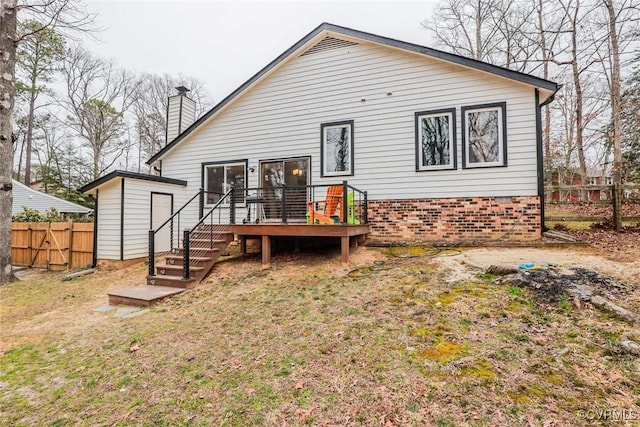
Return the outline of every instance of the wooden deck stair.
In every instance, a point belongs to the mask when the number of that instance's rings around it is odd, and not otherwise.
[[[230,232],[215,232],[215,238],[211,240],[212,233],[208,225],[203,225],[191,234],[189,241],[190,251],[190,279],[183,279],[183,262],[184,249],[179,249],[176,253],[165,256],[164,260],[155,265],[156,274],[147,276],[147,285],[134,288],[113,291],[108,294],[110,304],[142,306],[149,306],[164,299],[187,289],[195,287],[211,270],[219,258],[234,238],[234,234]],[[157,292],[161,288],[164,292]]]

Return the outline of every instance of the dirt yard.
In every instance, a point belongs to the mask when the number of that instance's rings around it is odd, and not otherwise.
[[[621,283],[631,293],[616,303],[640,313],[640,250],[628,247],[621,258],[593,248],[540,249],[518,248],[436,250],[429,248],[358,248],[347,268],[339,263],[339,252],[275,254],[272,269],[263,270],[258,258],[230,259],[219,264],[199,287],[132,317],[115,317],[115,310],[103,311],[108,290],[142,284],[147,266],[139,265],[119,271],[103,271],[68,282],[61,282],[61,274],[29,272],[20,281],[1,287],[0,425],[271,425],[496,426],[500,425],[531,426],[606,425],[638,425],[640,418],[640,359],[619,350],[616,340],[633,326],[588,305],[576,306],[567,297],[552,304],[540,300],[531,289],[498,285],[485,271],[488,265],[551,264],[560,269],[587,267]]]

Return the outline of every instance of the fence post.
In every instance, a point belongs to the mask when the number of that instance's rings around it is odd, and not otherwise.
[[[68,240],[67,249],[68,253],[67,258],[67,269],[71,269],[74,267],[72,263],[73,259],[73,241],[74,237],[73,226],[73,220],[70,218],[68,222]]]
[[[28,241],[29,257],[30,263],[33,258],[33,234],[32,225],[29,221],[28,226]]]
[[[613,188],[613,212],[614,218],[613,218],[616,230],[616,232],[620,232],[622,228],[622,211],[621,207],[622,203],[622,194],[621,187],[620,183],[614,183]]]
[[[45,241],[46,245],[47,243],[46,260],[47,266],[47,270],[50,270],[51,254],[51,242],[53,239],[51,236],[51,224],[49,221],[47,224],[46,234]]]
[[[190,277],[190,265],[189,267],[190,259],[190,236],[189,238],[190,230],[186,228],[183,233],[183,279],[187,281]]]
[[[149,258],[148,262],[149,268],[149,276],[154,276],[155,274],[155,249],[154,234],[154,230],[149,230],[148,234],[149,244],[148,243],[149,251]]]

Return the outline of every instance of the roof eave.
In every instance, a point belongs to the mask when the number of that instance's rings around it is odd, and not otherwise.
[[[554,82],[497,66],[473,59],[407,42],[328,23],[322,23],[255,74],[196,121],[177,137],[145,162],[150,165],[158,160],[201,125],[274,68],[321,33],[330,32],[408,51],[414,52],[489,73],[530,85],[537,88],[547,90],[554,94],[562,87]]]
[[[151,175],[142,174],[126,171],[116,170],[93,181],[81,187],[78,191],[81,193],[88,193],[100,186],[116,178],[125,178],[146,180],[166,184],[181,186],[186,186],[188,181]]]

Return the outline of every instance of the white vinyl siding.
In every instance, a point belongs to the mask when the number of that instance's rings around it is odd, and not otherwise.
[[[130,178],[117,178],[101,186],[98,189],[98,259],[120,260],[121,212],[121,180],[125,179],[124,216],[123,243],[123,260],[146,257],[148,253],[148,234],[151,224],[151,192],[156,192],[174,194],[174,211],[178,208],[177,204],[179,200],[183,199],[184,187],[170,184]]]
[[[294,56],[211,118],[163,157],[163,176],[188,180],[187,194],[195,194],[201,185],[201,163],[248,157],[250,168],[258,166],[258,160],[311,156],[311,183],[337,183],[343,177],[321,177],[319,136],[322,124],[350,120],[354,121],[354,175],[347,177],[350,184],[369,192],[370,199],[537,195],[535,102],[534,87],[436,59],[368,43],[301,56]],[[427,174],[415,171],[415,112],[455,108],[456,114],[456,163],[461,165],[461,106],[494,103],[507,102],[508,167],[447,170],[434,170]],[[259,186],[258,173],[248,173],[249,186]]]
[[[124,259],[130,259],[144,257],[148,256],[148,235],[151,225],[151,214],[150,210],[151,202],[151,192],[156,192],[174,194],[174,212],[180,206],[176,206],[177,200],[181,199],[184,187],[163,183],[127,178],[125,184],[125,194],[124,209],[125,229],[123,238],[124,248]]]
[[[120,260],[120,220],[121,214],[120,210],[121,190],[121,183],[122,177],[111,181],[98,188],[98,208],[97,212],[98,216],[97,239],[97,259]]]

